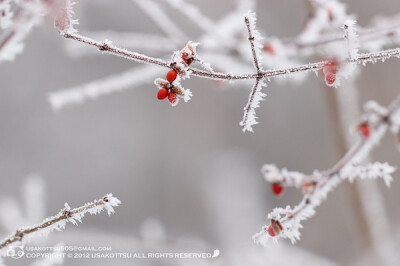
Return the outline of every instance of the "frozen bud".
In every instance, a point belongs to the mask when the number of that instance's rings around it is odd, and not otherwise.
[[[276,220],[272,219],[271,222],[271,224],[269,225],[267,230],[269,235],[272,237],[273,237],[280,234],[280,233],[283,229],[283,228],[280,222]]]
[[[181,50],[181,57],[184,62],[188,65],[190,65],[196,58],[196,50],[199,43],[194,43],[190,41],[189,41],[185,47]]]
[[[171,91],[168,95],[168,99],[172,106],[178,105],[177,104],[179,101],[178,97],[177,99],[177,94],[173,91]]]
[[[304,194],[308,194],[312,193],[315,189],[317,183],[314,181],[308,181],[304,182],[302,186],[302,190]]]
[[[73,12],[72,8],[72,4],[70,0],[62,0],[64,1],[60,1],[60,2],[56,9],[54,21],[54,26],[61,32],[74,32],[73,25],[78,23],[77,22],[77,21],[72,18]]]
[[[154,83],[159,89],[164,88],[168,88],[170,87],[170,83],[167,81],[163,79],[159,78],[158,78],[156,79],[155,79]]]
[[[56,16],[54,25],[59,31],[64,32],[68,30],[71,24],[68,16],[66,12],[64,10],[59,12],[58,13]]]
[[[322,71],[324,75],[325,81],[328,86],[334,86],[336,81],[336,74],[338,71],[338,69],[339,65],[337,61],[333,59],[334,60],[328,60],[328,62],[323,66]]]

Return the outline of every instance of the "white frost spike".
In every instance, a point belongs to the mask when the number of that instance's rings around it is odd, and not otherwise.
[[[243,129],[243,132],[250,131],[250,132],[254,132],[252,126],[258,124],[255,110],[257,108],[260,106],[260,100],[261,102],[266,95],[266,94],[261,91],[262,87],[267,85],[261,80],[256,80],[256,83],[253,88],[252,91],[249,96],[248,102],[245,108],[244,109],[244,114],[243,119],[240,123],[240,125]]]
[[[348,178],[352,182],[355,178],[359,177],[361,179],[367,179],[365,178],[373,179],[382,178],[388,188],[393,180],[392,175],[395,172],[396,168],[391,166],[387,163],[374,162],[376,163],[364,165],[358,165],[352,164],[342,170],[340,174],[342,178]]]
[[[115,212],[113,207],[116,207],[120,205],[121,203],[121,202],[118,198],[114,197],[112,197],[114,196],[110,193],[103,198],[104,204],[105,209],[106,209],[109,216]]]
[[[193,96],[191,91],[189,90],[191,89],[184,89],[184,94],[183,98],[185,102],[188,102],[191,98]]]
[[[348,59],[352,60],[356,58],[358,55],[358,50],[359,46],[358,35],[356,32],[356,27],[355,27],[357,22],[353,20],[348,20],[344,23],[343,27],[344,33],[344,38],[346,39],[347,45],[348,55]]]

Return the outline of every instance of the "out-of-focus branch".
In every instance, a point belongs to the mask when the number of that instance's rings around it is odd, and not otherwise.
[[[158,27],[172,40],[178,44],[183,40],[187,40],[189,38],[185,34],[171,19],[155,1],[151,0],[132,0],[145,14],[149,16]]]

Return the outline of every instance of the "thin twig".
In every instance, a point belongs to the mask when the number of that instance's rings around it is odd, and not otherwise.
[[[263,82],[260,83],[261,77],[257,77],[254,85],[252,89],[246,106],[244,109],[244,113],[242,121],[240,123],[244,131],[252,131],[252,125],[256,123],[255,110],[258,106],[258,103],[264,94],[261,93],[261,89]],[[262,68],[260,67],[256,49],[260,49],[258,47],[256,48],[254,43],[255,41],[255,35],[260,33],[253,33],[252,30],[255,25],[255,17],[253,17],[252,26],[250,23],[250,18],[246,16],[245,21],[248,33],[248,40],[249,40],[253,58],[253,63],[256,70],[258,76],[261,76],[261,72]]]
[[[294,67],[265,71],[261,71],[260,74],[256,73],[246,74],[234,74],[204,71],[196,68],[189,68],[192,74],[199,77],[218,80],[239,80],[263,78],[269,78],[286,76],[290,74],[304,72],[321,70],[329,61],[321,61],[319,62],[311,63]],[[110,44],[103,42],[98,42],[92,39],[73,33],[63,33],[62,36],[66,38],[81,42],[96,47],[101,51],[133,60],[140,63],[145,63],[158,65],[164,67],[171,68],[168,62],[161,59],[155,58],[116,47]],[[400,48],[390,49],[374,52],[361,54],[354,59],[346,61],[352,63],[363,64],[371,62],[374,62],[400,56]]]
[[[86,213],[95,214],[99,213],[103,210],[106,209],[109,215],[114,212],[113,207],[119,206],[121,202],[116,198],[111,195],[113,194],[109,194],[100,199],[95,201],[74,209],[70,209],[66,203],[66,208],[62,209],[56,216],[50,217],[46,219],[41,223],[36,225],[19,229],[14,233],[9,236],[0,242],[0,251],[9,245],[16,242],[21,242],[25,241],[28,236],[32,236],[34,233],[38,233],[42,231],[42,235],[46,235],[54,230],[60,230],[64,228],[66,223],[69,222],[76,224],[78,220],[80,222],[82,218]]]

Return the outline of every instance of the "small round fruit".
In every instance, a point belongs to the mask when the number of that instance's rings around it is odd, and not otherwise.
[[[284,188],[281,184],[277,183],[273,183],[271,186],[272,190],[274,194],[274,195],[278,196],[281,195],[284,189]]]
[[[276,236],[275,235],[275,233],[273,227],[270,225],[269,225],[267,230],[269,235],[272,237]]]
[[[170,92],[168,95],[168,99],[172,105],[173,104],[176,102],[177,98],[177,96],[175,92]]]
[[[176,80],[177,76],[177,72],[173,70],[171,70],[167,73],[166,77],[169,82],[172,82]]]
[[[370,126],[369,126],[367,122],[366,122],[359,124],[359,132],[360,132],[362,136],[366,138],[370,136],[371,132]]]
[[[276,51],[273,45],[269,44],[265,45],[264,44],[263,50],[268,53],[272,55],[275,55],[276,53]]]
[[[336,75],[332,72],[328,72],[325,77],[325,80],[328,85],[333,85],[335,83],[336,79]]]
[[[157,96],[157,97],[160,101],[161,100],[165,99],[168,95],[168,89],[166,88],[162,88],[158,91]]]

